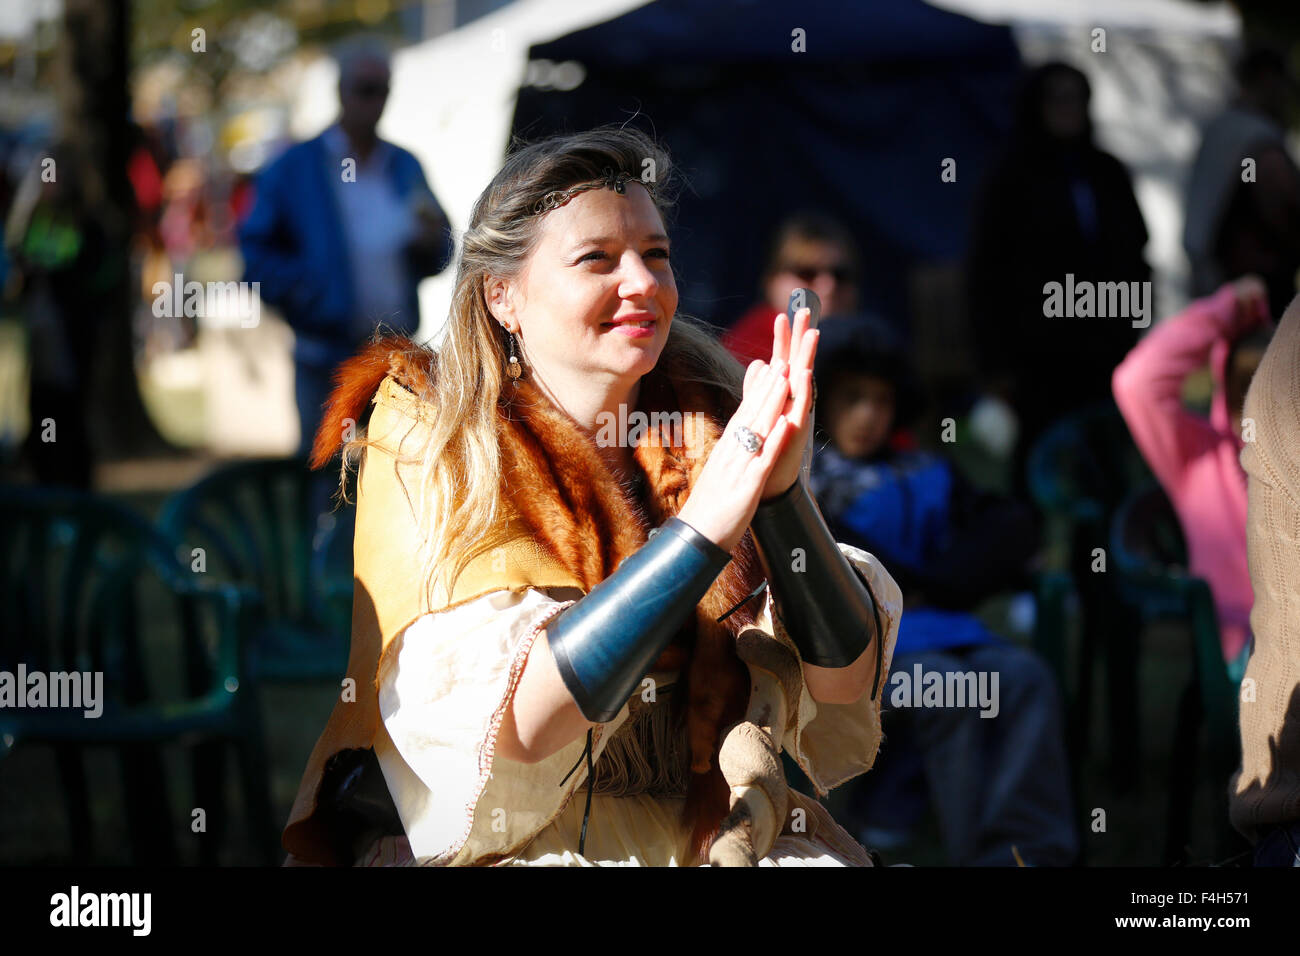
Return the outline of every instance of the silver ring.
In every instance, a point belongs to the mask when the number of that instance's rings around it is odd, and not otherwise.
[[[753,431],[747,427],[738,425],[734,432],[736,439],[744,447],[746,451],[752,454],[759,452],[763,443],[763,439]]]

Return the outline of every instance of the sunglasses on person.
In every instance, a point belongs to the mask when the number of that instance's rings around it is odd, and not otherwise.
[[[353,85],[352,90],[353,95],[357,97],[365,99],[386,97],[389,92],[389,84],[381,82],[360,82]]]
[[[855,280],[854,270],[847,266],[839,265],[831,267],[809,266],[794,264],[787,264],[781,271],[790,273],[805,284],[812,284],[820,275],[830,275],[837,283],[847,283]]]

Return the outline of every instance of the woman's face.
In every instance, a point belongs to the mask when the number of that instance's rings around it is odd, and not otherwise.
[[[895,412],[895,391],[892,383],[870,375],[846,372],[835,375],[825,402],[826,421],[823,426],[836,449],[847,458],[860,459],[872,456],[885,444],[892,430]]]
[[[546,381],[593,375],[634,382],[654,367],[664,346],[679,299],[669,259],[669,243],[662,219],[645,187],[630,181],[623,196],[608,188],[589,189],[543,217],[540,238],[517,281],[501,285],[498,299],[489,284],[489,300],[497,317],[518,331],[526,362]]]

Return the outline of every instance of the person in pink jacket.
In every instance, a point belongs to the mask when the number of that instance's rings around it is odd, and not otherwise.
[[[1249,616],[1254,599],[1247,561],[1246,529],[1247,509],[1246,476],[1239,459],[1245,440],[1254,440],[1250,423],[1242,421],[1242,406],[1250,380],[1261,359],[1272,327],[1266,287],[1258,277],[1248,276],[1226,284],[1211,296],[1193,302],[1181,313],[1160,323],[1133,349],[1114,372],[1112,382],[1115,399],[1137,445],[1168,496],[1180,520],[1188,551],[1190,573],[1208,581],[1216,605],[1223,651],[1231,678],[1239,681],[1251,648]],[[1214,387],[1208,420],[1182,404],[1183,381],[1209,361]]]

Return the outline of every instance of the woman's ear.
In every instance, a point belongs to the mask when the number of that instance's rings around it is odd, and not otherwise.
[[[485,299],[490,312],[497,321],[508,327],[512,326],[514,307],[511,285],[505,278],[488,276],[484,281],[484,289]]]

